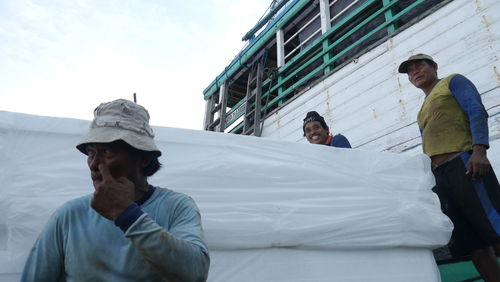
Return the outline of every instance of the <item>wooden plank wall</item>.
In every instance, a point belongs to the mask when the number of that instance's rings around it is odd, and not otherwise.
[[[308,111],[315,110],[324,116],[333,133],[341,133],[347,136],[353,147],[368,150],[399,152],[420,152],[420,135],[416,122],[416,116],[425,96],[408,82],[407,76],[397,73],[398,64],[414,53],[426,53],[432,56],[439,65],[438,73],[440,77],[455,73],[461,73],[474,82],[482,96],[483,102],[489,114],[490,140],[500,147],[500,142],[495,142],[500,136],[500,0],[455,0],[435,12],[357,59],[317,84],[265,120],[262,137],[297,142],[307,142],[302,133],[302,121]],[[496,162],[500,164],[500,153],[499,158]]]

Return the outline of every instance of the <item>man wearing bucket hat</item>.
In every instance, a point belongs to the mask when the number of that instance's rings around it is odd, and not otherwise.
[[[335,147],[344,148],[352,148],[347,138],[341,134],[331,135],[328,127],[323,117],[319,115],[316,111],[309,111],[303,121],[303,133],[309,143],[314,144],[321,144]]]
[[[444,213],[448,215],[453,222],[455,227],[449,245],[451,252],[454,256],[470,255],[475,266],[485,281],[499,281],[500,269],[492,246],[498,248],[500,244],[500,186],[487,157],[486,151],[489,147],[488,124],[488,115],[482,103],[480,95],[473,83],[460,74],[455,74],[439,79],[437,75],[438,66],[431,56],[417,53],[400,64],[398,71],[407,74],[410,82],[423,91],[426,97],[418,114],[417,121],[421,131],[423,152],[431,158],[432,169],[436,180],[436,185],[433,190],[438,194]]]
[[[21,281],[205,281],[208,273],[209,261],[208,249],[202,239],[202,229],[199,211],[193,200],[186,195],[150,185],[146,179],[161,168],[158,158],[161,154],[154,141],[154,135],[149,123],[149,114],[143,107],[127,100],[120,99],[110,102],[101,104],[94,111],[94,118],[87,133],[76,147],[81,152],[87,156],[87,162],[95,191],[93,194],[69,201],[55,212],[40,235],[30,253],[23,272]]]

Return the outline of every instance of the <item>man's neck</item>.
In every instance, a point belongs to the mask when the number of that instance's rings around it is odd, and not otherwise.
[[[332,142],[333,136],[331,135],[329,135],[324,144],[324,145],[328,145]]]
[[[136,202],[140,200],[148,191],[149,189],[149,185],[146,179],[140,183],[136,183],[135,186],[135,200]]]
[[[440,80],[441,79],[437,79],[435,80],[427,86],[425,86],[421,88],[425,94],[425,96],[428,96],[436,85]]]

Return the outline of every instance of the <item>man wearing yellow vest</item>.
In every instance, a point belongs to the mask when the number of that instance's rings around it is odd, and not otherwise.
[[[474,265],[485,281],[500,281],[500,269],[495,255],[494,248],[500,249],[500,186],[485,152],[489,147],[488,124],[488,115],[482,103],[480,95],[472,82],[460,74],[453,74],[441,79],[437,75],[438,64],[429,55],[417,54],[400,64],[398,72],[407,73],[409,81],[416,87],[422,90],[426,96],[417,118],[421,133],[423,151],[431,158],[432,168],[437,183],[433,190],[438,194],[443,211],[453,222],[455,227],[449,245],[452,256],[470,255]]]

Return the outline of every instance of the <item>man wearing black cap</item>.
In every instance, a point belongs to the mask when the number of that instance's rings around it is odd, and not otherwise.
[[[319,115],[316,111],[309,111],[303,121],[303,131],[304,135],[311,144],[320,144],[327,145],[335,147],[344,148],[351,148],[350,144],[346,137],[340,134],[334,135],[335,136],[330,135],[329,129],[323,117]]]
[[[160,169],[158,158],[161,154],[154,141],[154,134],[149,124],[149,114],[143,107],[127,100],[121,99],[99,105],[94,112],[94,118],[87,133],[79,143],[76,148],[86,156],[91,178],[95,191],[89,195],[69,201],[56,210],[39,236],[30,253],[24,268],[21,281],[206,281],[209,265],[209,256],[207,247],[202,239],[202,230],[199,210],[191,198],[183,194],[150,185],[146,179]]]
[[[451,251],[454,256],[470,255],[475,266],[485,281],[500,281],[500,270],[492,245],[500,250],[500,187],[485,152],[489,147],[488,124],[488,115],[482,103],[480,95],[473,83],[463,76],[456,73],[440,80],[437,75],[438,64],[429,56],[422,53],[410,57],[399,66],[399,73],[407,73],[410,83],[423,91],[426,97],[417,117],[418,124],[421,131],[423,152],[430,157],[436,185],[433,190],[438,194],[444,212],[453,222],[455,227],[449,245]]]

